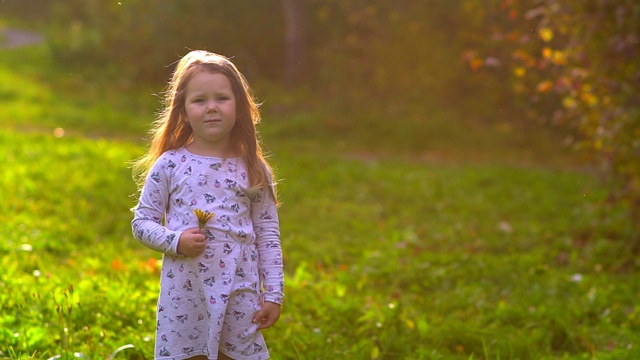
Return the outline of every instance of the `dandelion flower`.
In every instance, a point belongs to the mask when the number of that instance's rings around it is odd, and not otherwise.
[[[207,222],[215,216],[215,214],[210,212],[201,210],[200,209],[196,209],[193,211],[198,221],[198,225],[199,229],[203,229]]]

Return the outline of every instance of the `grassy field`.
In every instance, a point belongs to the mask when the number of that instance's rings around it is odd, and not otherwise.
[[[613,209],[604,216],[596,204],[607,195],[593,175],[572,165],[572,158],[555,146],[553,137],[543,131],[520,132],[504,124],[484,127],[443,112],[431,115],[421,126],[417,118],[399,125],[382,121],[365,128],[363,119],[348,119],[346,127],[332,115],[315,112],[277,112],[284,95],[258,89],[265,102],[264,139],[281,180],[281,223],[286,263],[286,301],[280,323],[264,333],[275,359],[640,359],[639,261],[627,251],[624,241],[625,218]],[[144,248],[132,239],[129,225],[135,190],[127,163],[144,152],[143,136],[156,108],[155,89],[137,89],[130,84],[93,79],[91,73],[67,73],[52,66],[43,47],[1,52],[0,57],[0,160],[2,164],[0,218],[0,358],[47,359],[54,356],[100,358],[152,359],[159,255]]]

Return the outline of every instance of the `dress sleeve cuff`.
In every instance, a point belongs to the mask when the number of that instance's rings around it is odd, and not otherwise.
[[[275,303],[279,305],[282,305],[283,301],[283,297],[279,295],[271,294],[264,294],[263,297],[263,301],[266,302],[270,302]]]
[[[174,231],[175,238],[176,240],[172,242],[165,252],[166,254],[174,256],[182,257],[183,255],[178,254],[178,251],[177,251],[179,240],[183,232],[183,231],[179,230],[181,231]]]

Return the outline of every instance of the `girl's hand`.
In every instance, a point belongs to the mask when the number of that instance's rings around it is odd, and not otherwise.
[[[257,330],[265,329],[271,326],[279,319],[281,311],[281,305],[271,302],[264,302],[260,310],[256,312],[252,320],[255,323],[260,324]]]
[[[195,257],[201,254],[205,250],[206,244],[206,239],[204,235],[199,228],[193,228],[184,231],[181,235],[178,242],[177,251],[179,255],[190,257]]]

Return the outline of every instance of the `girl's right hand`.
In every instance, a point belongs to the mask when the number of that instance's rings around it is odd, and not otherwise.
[[[205,236],[200,229],[196,228],[192,228],[184,231],[181,235],[178,242],[177,251],[179,255],[190,257],[195,257],[201,254],[205,250],[206,244],[206,240]]]

